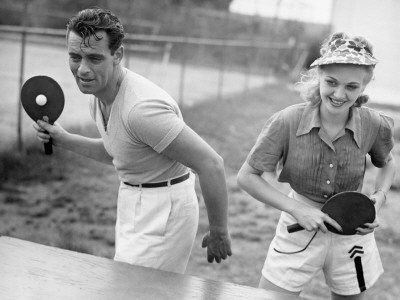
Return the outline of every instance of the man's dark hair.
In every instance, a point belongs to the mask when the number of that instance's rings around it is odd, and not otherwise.
[[[96,41],[103,39],[97,35],[97,31],[105,31],[109,38],[109,44],[108,46],[112,55],[122,44],[125,35],[123,27],[118,17],[116,16],[110,11],[99,8],[89,8],[81,11],[70,19],[67,24],[67,39],[70,32],[74,32],[82,37],[82,42],[85,46],[90,47],[90,38],[93,36]]]

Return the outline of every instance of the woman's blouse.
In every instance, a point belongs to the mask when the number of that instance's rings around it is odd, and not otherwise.
[[[281,162],[282,168],[278,177],[279,182],[288,182],[295,191],[317,202],[324,202],[338,192],[361,190],[366,166],[366,154],[370,155],[371,161],[376,167],[381,168],[387,163],[389,154],[394,145],[393,134],[393,119],[381,113],[366,107],[351,108],[349,118],[343,132],[332,142],[321,124],[319,112],[319,104],[315,105],[308,102],[294,105],[274,114],[265,124],[255,144],[247,158],[247,163],[256,169],[266,172],[276,171],[278,163]]]

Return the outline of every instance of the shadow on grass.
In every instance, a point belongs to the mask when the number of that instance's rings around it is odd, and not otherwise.
[[[67,170],[69,166],[73,165],[74,158],[76,155],[64,150],[54,147],[52,155],[45,155],[42,144],[32,137],[26,139],[23,150],[21,151],[16,150],[16,146],[7,150],[2,150],[0,153],[0,187],[5,181],[18,182],[42,182],[50,180],[55,180],[62,181],[67,179]],[[95,126],[91,124],[85,127],[72,127],[68,128],[68,131],[90,137],[100,137]]]
[[[77,233],[72,230],[66,229],[59,227],[58,230],[57,240],[55,242],[55,246],[58,248],[88,254],[94,254],[93,249],[87,245],[86,245],[84,241],[85,237],[82,241],[77,234]]]

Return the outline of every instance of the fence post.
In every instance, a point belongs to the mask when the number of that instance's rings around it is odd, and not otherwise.
[[[21,91],[23,83],[24,77],[25,56],[26,40],[26,29],[28,22],[28,12],[27,14],[28,8],[29,0],[25,0],[24,5],[22,17],[22,22],[23,28],[21,44],[20,70],[19,79],[19,91]],[[18,105],[17,128],[18,150],[20,154],[23,150],[22,127],[22,105],[20,99],[20,94],[18,94]]]
[[[186,26],[185,30],[184,41],[182,44],[181,63],[180,81],[179,88],[179,104],[181,107],[182,110],[183,108],[184,96],[184,85],[186,74],[187,52],[187,47],[189,46],[188,42],[189,32],[189,27],[191,26]],[[184,24],[187,24],[189,20],[191,9],[190,5],[189,5],[187,0],[185,0],[184,3],[185,13],[185,17],[184,15],[185,20]]]
[[[225,15],[223,22],[223,44],[220,57],[219,71],[218,86],[218,99],[219,101],[223,100],[223,92],[224,80],[225,64],[225,60],[224,58],[226,50],[227,29],[228,23],[229,25],[229,20],[230,12],[226,10]]]
[[[258,17],[255,13],[251,18],[251,22],[250,41],[250,46],[248,52],[246,56],[246,65],[245,80],[244,85],[243,98],[246,99],[249,88],[252,69],[252,59],[254,59],[255,55],[255,39],[256,29],[258,18]]]

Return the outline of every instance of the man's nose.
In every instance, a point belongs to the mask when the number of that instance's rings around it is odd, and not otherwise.
[[[90,69],[87,62],[85,61],[87,60],[82,59],[77,71],[78,75],[83,75],[87,74],[90,70]]]

